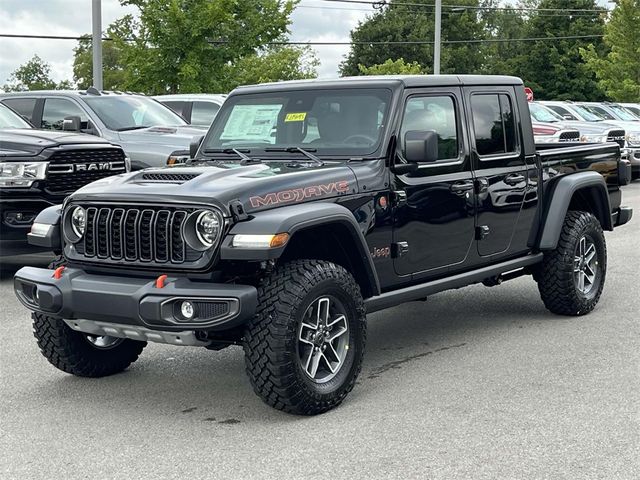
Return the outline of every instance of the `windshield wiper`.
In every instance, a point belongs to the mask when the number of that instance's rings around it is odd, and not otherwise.
[[[140,126],[135,126],[125,127],[117,129],[118,132],[135,130],[140,129],[150,128],[152,126],[142,125]]]
[[[280,152],[295,153],[297,152],[301,153],[308,158],[318,165],[323,167],[324,163],[320,158],[310,152],[317,150],[313,149],[306,150],[300,147],[297,146],[293,147],[274,147],[264,148],[265,152]]]
[[[250,153],[250,150],[246,149],[241,150],[233,148],[225,148],[223,149],[205,149],[204,152],[206,154],[217,153],[232,154],[236,154],[241,160],[240,164],[245,165],[251,163],[261,163],[261,160],[257,158],[252,158],[244,153]]]

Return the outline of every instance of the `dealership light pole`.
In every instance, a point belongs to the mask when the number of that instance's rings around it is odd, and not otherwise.
[[[96,89],[101,90],[103,89],[102,61],[102,40],[101,17],[101,0],[92,0],[92,42],[93,64],[93,85]]]
[[[435,5],[435,27],[434,50],[433,75],[440,75],[440,63],[441,41],[441,32],[442,0],[436,0]]]

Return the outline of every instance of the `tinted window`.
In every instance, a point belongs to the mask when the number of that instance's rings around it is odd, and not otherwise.
[[[476,94],[471,97],[472,114],[475,134],[475,141],[478,154],[483,156],[516,152],[516,132],[514,115],[510,98],[506,94],[493,95]]]
[[[8,128],[27,129],[32,128],[22,117],[10,109],[6,106],[0,104],[0,128]]]
[[[568,119],[577,121],[578,119],[570,112],[566,109],[562,107],[554,105],[547,105],[551,110],[555,111],[555,112],[563,117],[564,120],[565,116]]]
[[[63,98],[48,98],[45,100],[41,126],[42,129],[62,130],[64,118],[71,116],[79,116],[81,120],[81,129],[88,129],[88,119],[86,114],[81,108],[71,101]]]
[[[297,146],[324,154],[347,155],[363,155],[373,153],[379,146],[392,92],[386,89],[312,89],[247,95],[234,95],[225,101],[204,144],[204,150],[235,148],[244,148],[256,152],[270,153],[266,149],[293,147]]]
[[[195,101],[192,106],[191,119],[190,123],[194,125],[209,126],[212,122],[216,114],[220,108],[220,106],[212,102]]]
[[[32,121],[34,108],[36,103],[36,99],[30,98],[12,98],[2,101],[16,112]]]
[[[168,107],[176,113],[182,116],[184,115],[184,108],[186,104],[186,102],[182,101],[172,101],[174,100],[167,101],[163,100],[159,100],[161,103]]]
[[[455,105],[453,98],[448,96],[430,96],[428,97],[411,97],[406,104],[401,130],[401,141],[404,149],[404,140],[406,132],[413,131],[432,131],[437,134],[438,142],[438,160],[453,159],[457,158],[459,154]]]

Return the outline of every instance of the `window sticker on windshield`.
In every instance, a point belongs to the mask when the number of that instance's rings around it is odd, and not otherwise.
[[[285,118],[285,122],[301,122],[305,120],[307,114],[306,112],[303,112],[299,113],[288,113]]]
[[[276,140],[272,137],[272,130],[275,128],[280,110],[282,109],[282,105],[276,104],[272,105],[238,105],[234,106],[220,139],[228,140],[264,141],[268,143],[272,143]]]

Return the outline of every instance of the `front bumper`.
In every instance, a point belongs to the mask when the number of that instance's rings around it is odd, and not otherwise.
[[[192,281],[186,278],[166,278],[163,288],[156,287],[156,281],[145,278],[135,278],[88,274],[80,269],[66,267],[56,279],[52,270],[24,266],[14,276],[14,290],[21,303],[30,310],[69,320],[78,319],[116,325],[120,328],[129,325],[155,331],[176,332],[188,330],[205,331],[217,331],[230,329],[243,323],[254,315],[257,305],[257,291],[255,287],[246,285],[220,284]],[[187,319],[181,316],[180,304],[186,300],[192,303],[195,312],[194,317]]]

